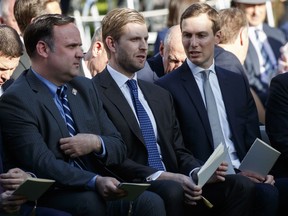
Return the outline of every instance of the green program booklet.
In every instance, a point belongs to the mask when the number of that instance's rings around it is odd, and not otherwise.
[[[38,199],[54,184],[55,180],[39,178],[27,178],[13,193],[13,195],[19,195],[24,196],[30,201],[34,201]]]

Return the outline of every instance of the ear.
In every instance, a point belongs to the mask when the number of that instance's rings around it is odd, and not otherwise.
[[[115,41],[111,36],[107,36],[105,40],[107,46],[111,52],[115,52],[116,46],[115,45]]]
[[[163,57],[164,53],[164,44],[162,40],[160,41],[159,52],[162,57]]]
[[[219,45],[218,44],[220,43],[221,37],[221,31],[220,30],[216,32],[214,38],[215,36],[215,44]]]
[[[93,46],[92,51],[92,56],[95,57],[97,57],[100,53],[101,55],[101,53],[104,48],[104,46],[102,42],[98,41],[96,41]]]
[[[41,56],[44,58],[47,58],[50,51],[50,49],[47,44],[43,41],[40,40],[40,42],[39,40],[36,46],[36,52]]]
[[[244,39],[243,41],[244,34],[243,30],[245,29],[241,28],[240,31],[239,35],[240,39],[240,45],[243,46],[244,44]]]

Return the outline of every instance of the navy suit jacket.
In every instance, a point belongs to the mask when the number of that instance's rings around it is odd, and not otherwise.
[[[288,107],[288,73],[284,73],[276,76],[272,80],[270,86],[270,92],[268,97],[266,113],[266,121],[265,125],[267,134],[270,140],[271,145],[281,152],[281,154],[273,169],[275,176],[283,176],[288,177],[288,165],[287,167],[288,161],[288,111],[287,113]]]
[[[89,182],[102,167],[101,164],[110,165],[119,163],[123,161],[126,155],[126,148],[119,133],[107,116],[103,108],[96,89],[89,78],[81,77],[77,77],[67,84],[68,88],[67,93],[70,106],[78,133],[88,133],[100,135],[106,145],[107,157],[102,159],[98,166],[95,154],[91,153],[81,158],[87,167],[87,170],[81,170],[72,166],[68,163],[68,158],[59,147],[59,139],[65,137],[70,137],[65,122],[56,106],[49,90],[30,70],[27,70],[7,89],[1,97],[0,104],[0,119],[3,141],[4,154],[10,164],[5,163],[3,168],[18,167],[23,170],[32,172],[38,177],[55,179],[58,186],[64,185],[85,188]]]
[[[260,65],[257,53],[255,48],[250,40],[249,41],[249,45],[247,55],[244,64],[249,82],[249,83],[252,88],[260,98],[263,104],[266,105],[268,86],[261,83],[258,77],[260,76]],[[276,59],[276,62],[280,56],[280,47],[284,45],[286,43],[285,36],[281,30],[276,28],[273,28],[268,25],[264,23],[263,26],[263,31],[266,33],[268,41],[272,49]]]
[[[104,71],[93,78],[93,82],[95,82],[97,86],[106,111],[109,117],[120,132],[127,147],[127,155],[129,159],[124,162],[122,166],[126,172],[118,173],[121,177],[129,180],[140,181],[157,171],[154,168],[146,166],[148,162],[148,156],[141,131],[136,118],[129,104],[109,72],[105,69]],[[199,162],[196,160],[188,150],[184,148],[183,141],[178,122],[176,119],[175,112],[171,95],[165,90],[154,84],[138,79],[138,83],[147,101],[156,121],[159,140],[158,143],[160,146],[163,159],[167,171],[185,174],[186,176],[194,168],[200,166]],[[129,176],[125,176],[125,174],[129,174]]]
[[[171,73],[166,75],[155,82],[172,93],[175,105],[175,108],[182,132],[185,145],[197,158],[206,161],[213,151],[213,143],[212,134],[206,109],[197,84],[193,75],[186,61],[181,66]],[[247,82],[244,76],[238,73],[235,73],[216,66],[215,68],[219,83],[227,115],[228,120],[232,135],[231,139],[234,144],[240,160],[241,161],[256,138],[260,136],[258,121],[257,110]]]

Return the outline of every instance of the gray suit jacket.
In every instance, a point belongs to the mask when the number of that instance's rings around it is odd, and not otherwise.
[[[78,133],[88,133],[100,135],[104,142],[106,147],[107,157],[101,160],[101,163],[97,163],[98,159],[93,152],[81,158],[87,167],[87,170],[81,170],[72,166],[67,163],[68,159],[59,148],[59,139],[63,137],[70,137],[66,125],[66,124],[53,100],[51,94],[46,86],[34,75],[32,71],[27,70],[9,87],[1,97],[0,106],[0,122],[2,131],[5,155],[12,167],[16,166],[24,170],[34,172],[38,177],[55,179],[59,185],[71,186],[84,188],[94,175],[103,168],[101,164],[110,165],[121,163],[124,159],[126,155],[126,148],[122,140],[120,135],[106,114],[99,99],[96,89],[89,79],[82,77],[77,77],[67,84],[68,88],[67,92],[71,110],[77,129]]]
[[[260,65],[256,50],[251,41],[249,41],[249,43],[248,52],[245,60],[244,65],[249,82],[249,83],[251,87],[256,93],[259,97],[264,105],[266,104],[266,101],[268,93],[268,88],[269,86],[261,82],[260,77]],[[284,45],[286,43],[285,36],[282,31],[276,28],[273,28],[266,24],[263,24],[263,31],[266,33],[268,41],[272,49],[275,56],[276,60],[280,57],[280,47]]]

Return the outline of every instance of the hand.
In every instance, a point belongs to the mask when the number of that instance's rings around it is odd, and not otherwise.
[[[249,178],[251,178],[249,179],[256,183],[261,183],[265,182],[265,179],[267,179],[263,176],[253,172],[247,171],[242,171],[239,173],[238,174],[248,177]],[[268,177],[268,182],[270,179],[270,177]]]
[[[22,184],[28,177],[32,177],[29,174],[18,168],[12,168],[14,169],[10,169],[7,173],[0,174],[0,183],[3,187],[4,189],[9,190],[14,190],[18,188],[20,184]]]
[[[72,137],[62,138],[59,140],[61,150],[63,150],[65,154],[70,156],[71,158],[75,158],[81,156],[86,155],[92,152],[100,153],[102,151],[102,147],[100,139],[97,135],[91,134],[82,134],[80,133]]]
[[[107,177],[97,176],[96,183],[96,187],[99,193],[107,200],[113,200],[118,199],[127,195],[127,193],[123,190],[118,188],[118,186],[120,182],[116,179],[111,177]]]
[[[228,167],[228,163],[226,162],[222,162],[215,172],[208,181],[207,183],[212,183],[221,181],[225,181],[226,171],[227,173]]]
[[[10,213],[14,213],[19,211],[20,210],[20,206],[27,201],[24,197],[20,196],[12,195],[12,192],[14,191],[6,191],[1,194],[0,195],[0,206],[5,212]]]
[[[189,205],[197,205],[197,201],[201,199],[202,199],[202,188],[198,186],[192,181],[190,177],[182,174],[178,174],[166,172],[163,172],[159,177],[157,180],[162,180],[166,179],[169,180],[173,180],[180,183],[182,186],[184,190],[185,196],[185,203]]]

